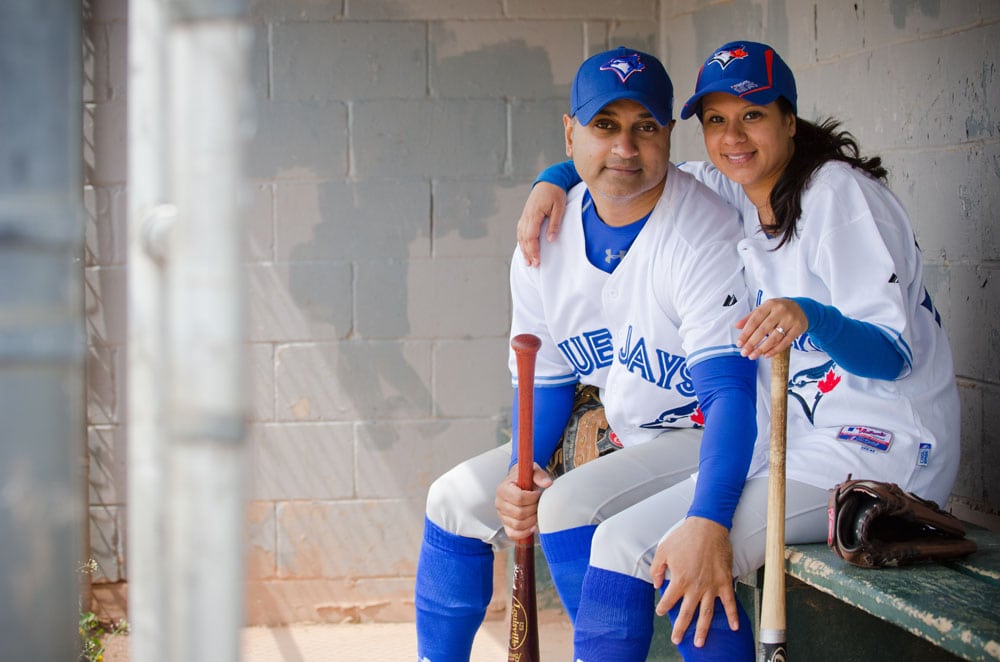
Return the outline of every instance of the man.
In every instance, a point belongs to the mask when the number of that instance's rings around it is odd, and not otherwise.
[[[725,535],[749,465],[755,436],[754,365],[738,353],[735,324],[749,309],[736,244],[742,233],[736,213],[698,182],[669,163],[673,84],[658,60],[649,54],[622,48],[595,55],[582,64],[572,85],[570,114],[563,117],[566,148],[584,182],[570,192],[560,241],[546,246],[541,268],[528,268],[517,250],[510,265],[513,308],[511,336],[532,332],[542,340],[535,369],[535,490],[523,491],[516,486],[516,441],[468,460],[439,478],[430,489],[416,588],[418,657],[433,662],[467,659],[491,595],[493,551],[537,531],[559,595],[580,636],[577,614],[592,598],[583,593],[585,573],[590,592],[645,592],[650,635],[652,628],[652,586],[648,561],[665,530],[643,524],[630,539],[601,542],[607,567],[590,568],[592,542],[599,523],[701,472],[713,490],[696,489],[684,527]],[[543,469],[555,451],[571,413],[578,384],[599,388],[612,437],[621,448],[554,479]],[[738,620],[732,584],[717,590],[731,626]]]

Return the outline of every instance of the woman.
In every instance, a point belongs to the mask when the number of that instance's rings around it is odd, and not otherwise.
[[[885,185],[886,172],[878,158],[861,158],[856,142],[833,121],[815,124],[796,116],[797,97],[793,73],[767,44],[742,41],[720,46],[704,63],[693,94],[680,116],[700,118],[709,162],[681,165],[741,211],[745,234],[739,245],[754,310],[737,324],[741,331],[738,342],[745,356],[766,359],[791,346],[788,419],[786,540],[792,544],[825,540],[828,490],[848,476],[886,481],[942,504],[948,499],[959,462],[959,407],[950,347],[922,280],[922,262],[907,213]],[[767,437],[769,361],[759,361],[758,444],[728,541],[719,546],[719,556],[733,555],[732,576],[742,576],[763,563]],[[674,608],[674,642],[688,631],[700,604],[694,641],[705,642],[715,587],[732,577],[690,578],[692,564],[682,556],[685,542],[666,535],[660,544],[649,568],[655,586],[672,577],[656,612]],[[530,196],[517,231],[527,262],[537,264],[541,218],[549,216],[548,239],[555,237],[564,196],[561,188],[540,183]],[[576,181],[571,168],[562,163],[547,170],[539,179],[563,185]],[[687,659],[716,659],[697,645],[681,649]],[[685,571],[683,586],[678,585],[678,569]],[[590,617],[580,611],[577,628]],[[726,630],[712,626],[712,638]]]

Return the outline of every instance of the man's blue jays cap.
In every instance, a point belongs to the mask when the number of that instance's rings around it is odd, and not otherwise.
[[[574,80],[571,92],[571,115],[584,125],[589,124],[595,115],[608,104],[621,99],[631,99],[643,105],[661,125],[666,125],[672,120],[673,90],[671,81],[661,62],[652,55],[623,47],[590,56],[581,66]]]
[[[794,77],[790,69],[773,48],[765,44],[747,41],[734,41],[721,46],[705,61],[698,75],[695,94],[686,102],[681,112],[681,118],[686,119],[695,113],[701,118],[701,98],[713,92],[724,92],[744,99],[756,105],[766,105],[783,96],[791,105],[794,111],[797,107],[797,95]]]

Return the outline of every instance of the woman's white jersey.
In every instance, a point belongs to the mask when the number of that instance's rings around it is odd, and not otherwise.
[[[960,452],[959,403],[951,351],[938,314],[923,283],[921,257],[908,216],[896,197],[882,184],[843,162],[828,162],[817,170],[801,196],[802,212],[795,236],[784,246],[761,230],[757,210],[741,189],[708,162],[690,162],[682,166],[729,201],[742,213],[745,237],[738,244],[754,306],[777,297],[807,297],[836,308],[847,317],[876,325],[894,342],[907,361],[901,376],[893,381],[862,378],[844,371],[806,333],[795,340],[791,353],[789,379],[787,477],[822,487],[830,487],[852,476],[892,482],[944,506],[957,473]],[[767,399],[758,396],[759,436],[750,476],[766,472],[768,428]],[[759,394],[768,392],[770,361],[759,361]]]

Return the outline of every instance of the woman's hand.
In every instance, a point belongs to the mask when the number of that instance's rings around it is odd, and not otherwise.
[[[762,357],[772,358],[781,351],[790,346],[797,337],[808,330],[808,320],[800,305],[789,299],[779,298],[765,301],[748,315],[736,323],[736,328],[743,330],[737,340],[737,346],[742,348],[741,355],[752,360]]]
[[[496,490],[495,506],[506,533],[513,540],[519,540],[537,532],[537,509],[542,489],[549,487],[552,483],[552,477],[535,462],[533,474],[533,483],[537,489],[529,490],[522,490],[517,486],[518,466],[513,466],[506,477],[498,486]]]
[[[517,239],[528,266],[539,266],[540,260],[539,239],[541,232],[541,226],[545,218],[549,218],[546,239],[551,242],[557,237],[565,209],[567,195],[563,189],[547,182],[538,182],[533,188],[526,202],[517,226]]]
[[[731,630],[739,630],[739,619],[732,574],[733,557],[728,529],[711,520],[693,516],[688,518],[662,541],[656,551],[651,568],[654,587],[658,589],[663,585],[666,572],[670,571],[670,581],[656,608],[657,614],[661,616],[667,613],[677,601],[681,601],[679,613],[673,625],[671,640],[676,644],[682,640],[696,611],[700,609],[694,635],[694,645],[701,648],[706,641],[717,598],[722,602]]]

